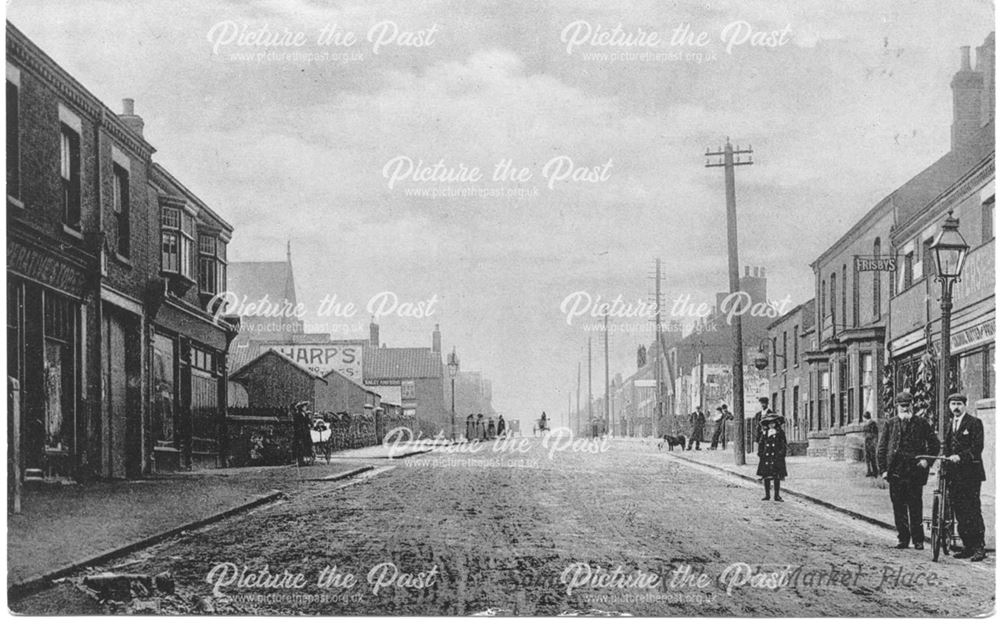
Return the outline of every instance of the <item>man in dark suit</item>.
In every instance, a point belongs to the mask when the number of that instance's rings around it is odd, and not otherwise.
[[[926,420],[913,416],[913,395],[904,391],[896,396],[897,415],[890,419],[880,433],[877,452],[878,464],[882,477],[888,481],[898,539],[897,549],[907,549],[911,540],[915,549],[924,549],[922,492],[927,480],[929,464],[927,460],[919,460],[915,457],[922,455],[936,456],[940,448],[940,443],[930,424]]]
[[[984,433],[981,419],[966,413],[967,397],[959,392],[949,396],[948,403],[952,419],[945,425],[945,437],[942,454],[949,458],[944,470],[948,483],[949,496],[964,549],[954,554],[954,558],[968,558],[972,561],[982,561],[985,557],[985,546],[984,541],[985,529],[981,511],[980,492],[982,482],[986,479],[982,458],[984,443]]]
[[[700,451],[700,444],[704,436],[705,415],[702,411],[699,405],[694,412],[690,414],[690,420],[691,434],[687,444],[687,450],[691,450],[693,445],[695,449]]]

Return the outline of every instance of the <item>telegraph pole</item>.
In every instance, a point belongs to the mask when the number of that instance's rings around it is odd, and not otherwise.
[[[661,362],[662,355],[661,310],[661,259],[657,256],[655,274],[655,302],[656,306],[655,327],[655,343],[657,357],[654,366],[655,380],[656,384],[655,391],[655,410],[652,417],[651,434],[654,438],[658,436],[658,426],[662,421],[662,406],[661,393],[662,389]]]
[[[728,255],[730,294],[740,291],[735,183],[735,165],[752,165],[752,146],[746,149],[734,148],[727,137],[726,146],[714,152],[706,150],[706,167],[723,167],[725,172]],[[736,465],[746,464],[745,450],[744,394],[743,383],[743,348],[741,315],[736,315],[734,322],[732,336],[733,360],[733,392],[736,428],[734,451]]]
[[[593,408],[592,385],[592,338],[588,336],[588,427],[592,428],[593,422]]]
[[[604,412],[608,427],[607,433],[610,437],[613,433],[613,422],[610,411],[610,395],[609,372],[609,331],[608,329],[609,317],[607,313],[605,315],[604,332],[605,390],[605,403]]]
[[[578,360],[578,363],[576,397],[576,411],[577,435],[582,437],[583,433],[581,426],[582,417],[580,406],[581,376],[581,364]]]

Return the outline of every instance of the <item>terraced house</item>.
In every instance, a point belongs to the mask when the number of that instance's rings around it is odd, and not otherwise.
[[[206,309],[207,297],[225,287],[225,248],[233,228],[152,160],[154,148],[144,137],[142,121],[129,99],[117,115],[8,22],[6,26],[8,367],[12,417],[9,423],[19,466],[28,481],[134,477],[166,467],[187,467],[200,460],[215,465],[224,444],[225,355],[236,321],[217,319]]]

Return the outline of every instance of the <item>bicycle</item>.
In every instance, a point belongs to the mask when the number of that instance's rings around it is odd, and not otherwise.
[[[932,466],[935,461],[941,461],[938,471],[938,482],[933,493],[932,515],[930,519],[924,519],[925,524],[929,523],[931,534],[932,560],[937,563],[941,551],[948,555],[953,550],[956,543],[956,526],[949,497],[947,479],[944,475],[944,464],[949,459],[944,456],[918,455],[917,459],[929,461]]]

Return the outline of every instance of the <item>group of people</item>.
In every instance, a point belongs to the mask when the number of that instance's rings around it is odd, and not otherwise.
[[[468,441],[487,440],[491,440],[505,435],[507,431],[507,426],[502,414],[495,421],[492,416],[487,419],[481,414],[469,414],[466,419],[466,438]]]
[[[948,483],[948,495],[964,548],[953,556],[979,562],[985,558],[985,528],[981,512],[980,487],[986,478],[982,459],[984,432],[981,420],[967,412],[968,397],[960,393],[951,394],[947,399],[950,418],[946,423],[942,443],[929,422],[914,415],[912,394],[904,391],[895,397],[896,414],[886,422],[878,436],[876,459],[879,475],[888,482],[898,540],[896,548],[905,550],[911,543],[915,549],[922,549],[924,541],[922,496],[932,461],[918,457],[944,456],[940,470]]]
[[[925,539],[923,524],[923,492],[933,460],[924,457],[944,457],[940,470],[948,483],[948,495],[963,547],[954,557],[978,562],[985,558],[985,528],[981,510],[981,485],[986,479],[982,458],[984,431],[981,419],[967,413],[968,396],[955,392],[948,397],[949,418],[945,425],[944,440],[940,441],[930,422],[914,415],[913,396],[904,390],[895,397],[896,414],[881,427],[867,412],[863,424],[869,475],[880,476],[888,482],[897,536],[896,549],[914,548],[922,550]],[[775,501],[781,501],[780,484],[787,476],[786,462],[787,442],[783,429],[784,418],[768,408],[767,398],[760,398],[762,409],[755,416],[756,430],[754,439],[758,447],[758,475],[763,481],[765,492],[763,500],[770,500],[773,484]]]
[[[713,430],[711,438],[710,450],[716,450],[721,444],[722,450],[726,450],[726,422],[734,419],[734,415],[730,412],[726,404],[721,404],[717,409],[717,414],[712,421]],[[700,450],[700,445],[704,438],[704,431],[707,418],[700,405],[689,416],[690,435],[688,439],[686,449],[691,451],[692,447],[696,450]]]

